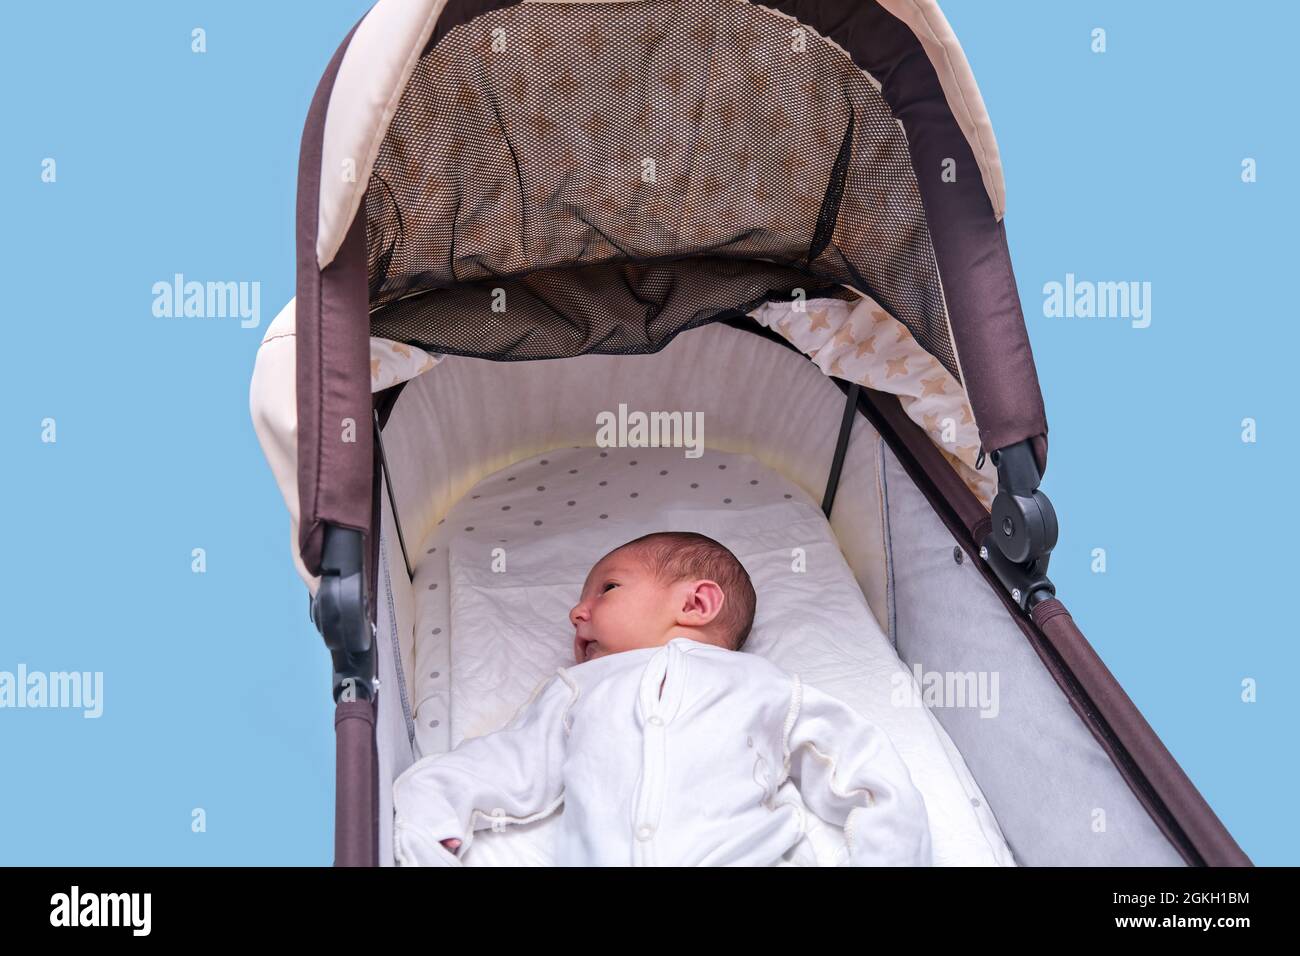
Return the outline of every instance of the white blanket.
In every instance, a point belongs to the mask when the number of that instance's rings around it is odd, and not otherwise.
[[[588,570],[608,549],[654,530],[694,530],[710,535],[732,549],[750,572],[758,597],[755,627],[745,648],[842,700],[886,731],[926,801],[936,865],[1015,865],[997,824],[959,753],[921,699],[913,679],[881,632],[819,509],[805,492],[749,457],[710,451],[697,459],[686,458],[681,449],[560,449],[511,466],[482,481],[458,503],[420,552],[415,585],[419,609],[415,658],[418,743],[426,755],[504,726],[553,668],[572,662],[572,628],[566,618]],[[548,864],[553,858],[555,816],[499,833],[482,831],[465,857],[465,865]],[[789,857],[791,865],[835,865],[845,862],[843,831],[821,823]]]

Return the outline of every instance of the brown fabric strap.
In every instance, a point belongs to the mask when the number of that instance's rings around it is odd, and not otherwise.
[[[368,532],[372,436],[369,364],[368,294],[364,214],[356,217],[334,261],[322,271],[316,258],[325,117],[337,72],[360,20],[334,54],[315,93],[304,126],[299,158],[296,219],[296,378],[298,444],[299,549],[307,570],[320,575],[325,522]],[[355,441],[344,440],[348,419],[354,422]]]
[[[377,798],[378,774],[375,740],[375,709],[371,700],[339,701],[335,714],[336,750],[335,866],[378,866],[378,803]]]
[[[1182,850],[1182,842],[1189,843],[1194,854],[1183,853],[1188,862],[1216,866],[1251,866],[1250,861],[1082,634],[1064,604],[1054,597],[1036,605],[1031,618],[1079,685],[1080,690],[1099,719],[1105,723],[1119,748],[1134,766],[1117,765],[1158,824]],[[1134,780],[1134,770],[1140,772],[1141,780]]]

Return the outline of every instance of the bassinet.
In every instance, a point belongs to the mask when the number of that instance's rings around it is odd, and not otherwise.
[[[337,739],[336,864],[391,865],[391,781],[418,756],[478,731],[466,703],[506,685],[470,679],[445,631],[457,618],[457,566],[446,518],[474,514],[455,534],[561,534],[612,518],[606,501],[570,490],[507,531],[507,483],[568,453],[566,476],[598,462],[598,422],[617,419],[619,465],[665,464],[664,458],[626,459],[636,416],[702,415],[704,458],[754,469],[742,487],[789,487],[785,499],[819,501],[865,615],[851,627],[883,636],[892,663],[918,675],[999,674],[1002,693],[997,719],[941,702],[927,716],[980,817],[1024,864],[1239,865],[1250,863],[1078,630],[1045,574],[1057,523],[1039,484],[1047,461],[1046,419],[1005,241],[1003,177],[989,120],[959,45],[933,0],[799,0],[762,5],[735,0],[380,0],[352,30],[329,63],[308,114],[301,150],[297,214],[297,295],[270,326],[258,353],[251,394],[254,425],[292,516],[293,559],[311,594],[311,615],[334,658]],[[745,501],[718,485],[712,508],[777,508],[780,499]],[[701,483],[661,491],[657,513]]]

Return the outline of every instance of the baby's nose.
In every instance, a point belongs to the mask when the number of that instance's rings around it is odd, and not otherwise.
[[[569,614],[570,623],[576,626],[581,621],[588,619],[588,613],[584,602],[581,602],[572,608]]]

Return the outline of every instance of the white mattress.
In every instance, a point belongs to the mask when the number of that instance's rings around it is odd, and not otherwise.
[[[554,668],[572,664],[572,629],[567,617],[590,566],[612,547],[652,530],[694,530],[710,535],[732,549],[750,572],[758,597],[755,626],[744,651],[760,654],[852,706],[887,731],[927,803],[936,865],[1014,865],[1010,851],[967,765],[934,716],[923,706],[897,706],[900,685],[920,699],[913,680],[877,624],[818,506],[802,490],[748,456],[709,451],[697,459],[686,458],[683,449],[561,448],[515,464],[483,480],[462,499],[415,553],[416,635],[413,674],[417,744],[423,756],[503,726]],[[547,864],[556,816],[496,833],[481,831],[465,859],[466,865]],[[837,865],[845,859],[842,830],[822,823],[785,860],[793,865]]]

